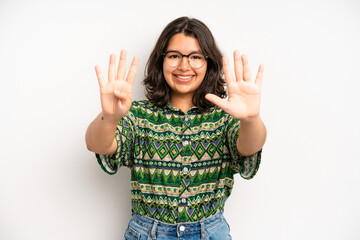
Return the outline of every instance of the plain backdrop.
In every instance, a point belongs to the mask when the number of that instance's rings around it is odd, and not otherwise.
[[[1,149],[0,172],[0,240],[34,239],[41,240],[56,239],[121,240],[130,218],[130,170],[124,167],[114,176],[106,175],[97,164],[94,154],[86,149],[84,137],[87,126],[101,110],[98,85],[94,69],[98,63],[106,74],[110,53],[119,54],[122,48],[127,49],[129,59],[136,55],[141,59],[134,89],[133,99],[144,99],[143,82],[146,61],[161,31],[171,20],[184,15],[198,18],[208,25],[224,55],[231,59],[235,48],[248,55],[254,79],[259,63],[265,63],[261,116],[267,127],[268,136],[258,174],[248,182],[237,175],[233,191],[225,206],[225,215],[230,225],[233,239],[261,240],[266,239],[280,240],[295,239],[360,240],[360,163],[359,132],[360,6],[359,0],[295,1],[214,1],[210,0],[182,1],[91,1],[0,0],[0,145]]]

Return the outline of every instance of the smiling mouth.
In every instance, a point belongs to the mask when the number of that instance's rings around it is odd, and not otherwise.
[[[194,78],[194,75],[186,76],[175,75],[176,77],[182,80],[188,80],[192,78],[193,76]]]

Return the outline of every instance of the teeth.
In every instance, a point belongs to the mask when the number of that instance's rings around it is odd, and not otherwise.
[[[186,80],[187,79],[189,79],[193,77],[191,76],[181,76],[177,75],[178,78]]]

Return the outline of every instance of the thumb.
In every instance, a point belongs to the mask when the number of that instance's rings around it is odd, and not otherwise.
[[[225,110],[227,106],[227,104],[228,104],[226,99],[223,99],[214,94],[209,93],[205,95],[205,98],[212,103],[216,105],[222,109]]]
[[[114,90],[114,94],[117,98],[121,98],[123,94],[118,90],[116,89]]]
[[[129,99],[130,98],[131,100],[131,96],[127,93],[122,91],[121,93],[119,90],[114,90],[114,95],[122,101],[125,101]]]

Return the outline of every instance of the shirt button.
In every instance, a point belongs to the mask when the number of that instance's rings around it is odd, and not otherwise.
[[[183,170],[183,174],[187,174],[189,170],[186,166]]]
[[[187,141],[184,141],[184,144],[185,146],[189,144],[189,141],[185,140]]]
[[[179,229],[182,233],[185,229],[185,226],[181,225],[179,228]]]
[[[182,203],[186,203],[186,199],[184,198],[182,198],[181,201]]]
[[[188,122],[189,118],[188,120],[188,117],[185,117],[185,121]]]

